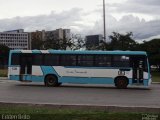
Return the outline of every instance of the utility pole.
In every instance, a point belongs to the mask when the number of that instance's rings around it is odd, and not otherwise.
[[[103,25],[104,31],[103,29],[104,35],[103,37],[105,42],[106,42],[106,21],[104,20],[106,20],[105,16],[106,18],[105,13],[105,0],[103,0]]]

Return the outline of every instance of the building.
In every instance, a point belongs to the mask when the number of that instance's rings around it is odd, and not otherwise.
[[[60,28],[60,29],[53,30],[51,31],[47,31],[45,32],[45,36],[46,40],[50,39],[57,40],[69,39],[71,37],[70,30],[71,29],[64,29]]]
[[[71,30],[69,29],[63,29],[63,38],[68,39],[72,38],[71,37]]]
[[[94,46],[99,46],[100,41],[103,40],[103,35],[99,34],[97,35],[90,35],[86,36],[86,47],[88,48]]]
[[[51,41],[53,40],[56,44],[56,42],[58,43],[62,43],[64,39],[70,39],[71,34],[70,33],[70,29],[64,29],[60,28],[58,29],[49,31],[41,30],[43,31],[38,31],[38,30],[34,32],[29,33],[29,37],[32,44],[31,47],[32,45],[32,49],[45,49],[45,45],[44,44],[48,42],[46,41]]]
[[[29,37],[27,32],[26,31],[25,33],[23,29],[17,29],[19,30],[14,30],[10,31],[0,32],[0,44],[6,45],[7,46],[11,49],[22,49],[26,50],[31,48],[30,46],[30,42]]]
[[[42,46],[39,45],[44,41],[45,41],[45,30],[40,31],[38,30],[34,31],[36,32],[30,32],[29,34],[29,38],[31,42],[31,49],[42,49]]]
[[[45,40],[45,30],[40,31],[36,30],[37,31],[33,32],[30,33],[31,41],[36,40],[46,41]]]

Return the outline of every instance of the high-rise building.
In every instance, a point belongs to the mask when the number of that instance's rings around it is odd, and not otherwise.
[[[45,30],[40,31],[36,30],[35,32],[30,32],[29,34],[29,38],[31,42],[31,49],[38,49],[37,46],[39,43],[43,41],[45,41]],[[35,45],[36,43],[37,45]],[[40,49],[40,48],[39,47],[39,49]]]
[[[17,29],[19,30],[14,30],[2,32],[0,32],[0,44],[6,45],[7,46],[11,49],[23,49],[25,50],[30,49],[30,42],[29,37],[27,32],[23,32],[25,31],[22,29]]]
[[[43,31],[38,31],[38,30],[34,32],[31,32],[29,35],[29,37],[32,42],[32,49],[41,49],[37,46],[33,46],[38,44],[36,43],[39,42],[43,41],[44,45],[46,41],[50,41],[54,40],[53,41],[58,43],[62,43],[64,39],[70,39],[70,29],[64,29],[60,28],[58,29],[49,31],[41,30]],[[42,44],[42,48],[46,49],[45,48]]]
[[[71,30],[69,29],[63,29],[63,38],[68,39],[72,38],[71,37]]]
[[[103,35],[99,34],[97,35],[90,35],[86,36],[86,45],[87,49],[89,47],[95,46],[98,46],[101,40],[103,40]]]
[[[37,31],[33,32],[30,33],[31,37],[31,41],[34,40],[38,40],[45,41],[45,30],[40,31],[36,30]]]
[[[45,34],[46,41],[48,39],[58,40],[69,39],[70,37],[70,29],[64,29],[60,28],[55,30],[50,31],[46,31]]]

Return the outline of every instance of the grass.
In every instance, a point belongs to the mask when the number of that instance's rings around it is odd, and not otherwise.
[[[160,82],[160,72],[154,72],[150,73],[152,74],[152,81],[155,82]],[[7,77],[8,71],[7,69],[0,69],[0,77]]]
[[[7,77],[8,71],[8,69],[0,69],[0,77]]]
[[[110,112],[99,110],[77,110],[73,109],[51,108],[34,107],[30,106],[23,107],[21,106],[17,107],[9,106],[1,107],[0,108],[0,113],[1,117],[5,115],[28,115],[30,118],[30,120],[141,120],[143,115],[147,113],[135,113],[119,112]],[[156,115],[160,116],[160,113],[148,113],[152,115]]]
[[[155,82],[160,82],[160,72],[154,72],[150,73],[152,74],[152,81]]]

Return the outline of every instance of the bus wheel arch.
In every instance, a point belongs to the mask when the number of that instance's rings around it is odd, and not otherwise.
[[[56,75],[52,74],[47,74],[44,79],[44,82],[45,86],[49,87],[53,87],[58,86],[58,77]]]
[[[114,80],[115,86],[119,89],[126,89],[129,83],[129,79],[125,76],[117,76]]]

